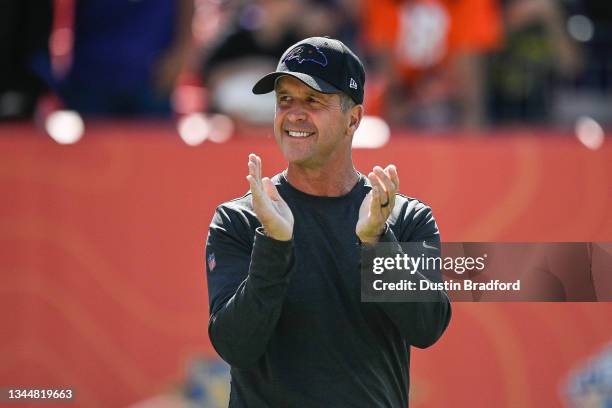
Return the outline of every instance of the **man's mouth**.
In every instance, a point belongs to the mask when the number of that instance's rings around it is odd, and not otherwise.
[[[288,136],[294,138],[306,138],[315,134],[315,132],[299,131],[289,130],[287,130],[285,131]]]

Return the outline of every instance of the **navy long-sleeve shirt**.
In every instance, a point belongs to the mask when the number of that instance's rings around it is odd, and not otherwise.
[[[214,348],[231,366],[231,384],[230,407],[406,407],[408,403],[409,363],[409,346],[426,347],[434,343],[447,327],[451,314],[449,299],[443,291],[433,292],[434,302],[362,303],[360,299],[360,244],[355,232],[360,205],[372,186],[363,175],[349,193],[339,197],[312,196],[293,188],[281,174],[272,178],[281,195],[290,207],[295,219],[293,238],[289,241],[278,241],[264,235],[253,209],[250,193],[221,205],[217,209],[210,227],[206,250],[210,310],[209,335]],[[439,245],[439,233],[430,208],[417,200],[398,194],[381,241],[394,242],[423,241]]]

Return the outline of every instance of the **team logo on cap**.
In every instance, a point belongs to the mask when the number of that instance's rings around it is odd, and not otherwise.
[[[315,46],[310,44],[302,44],[292,49],[284,59],[282,63],[286,63],[289,61],[296,61],[300,64],[306,61],[313,62],[322,66],[323,67],[327,66],[327,59],[325,55]]]

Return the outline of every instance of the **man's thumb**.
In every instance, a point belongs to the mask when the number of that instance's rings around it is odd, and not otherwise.
[[[262,177],[262,182],[264,189],[266,193],[271,199],[275,201],[279,201],[282,200],[275,185],[274,184],[268,177],[264,177],[263,179]]]

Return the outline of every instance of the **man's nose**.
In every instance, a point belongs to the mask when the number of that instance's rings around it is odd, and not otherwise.
[[[296,122],[305,121],[307,116],[305,111],[302,106],[298,105],[294,105],[287,114],[287,118],[292,122]]]

